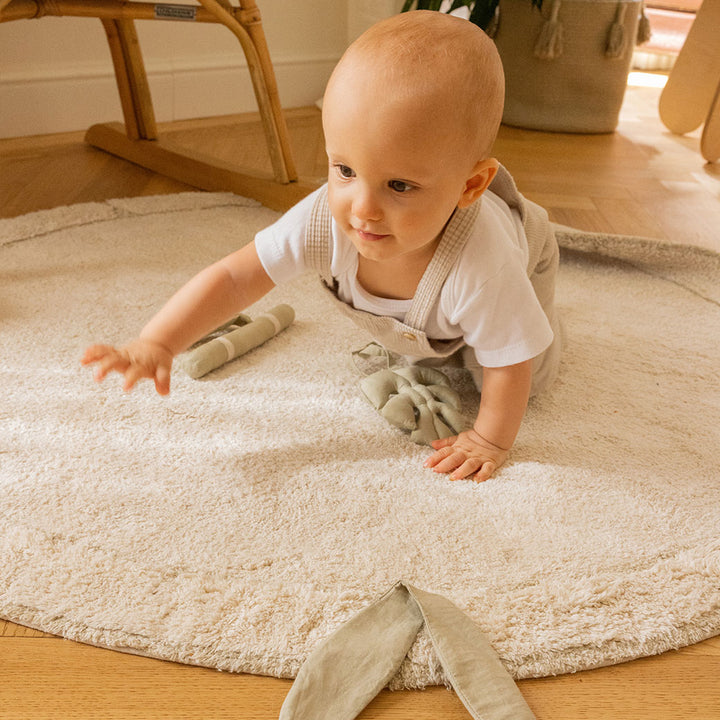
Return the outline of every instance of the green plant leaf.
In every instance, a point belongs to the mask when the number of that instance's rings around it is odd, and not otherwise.
[[[474,0],[454,0],[451,6],[447,12],[450,13],[462,7],[469,7],[473,5]]]
[[[471,10],[469,20],[484,30],[487,29],[494,16],[499,0],[476,0]]]
[[[462,7],[470,7],[470,12],[469,20],[485,30],[487,29],[494,16],[500,0],[453,0],[452,4],[446,12],[450,13]],[[415,3],[418,10],[440,10],[442,4],[442,0],[406,0],[401,11],[406,12],[410,10]],[[541,11],[543,0],[531,0],[531,5]]]
[[[439,11],[442,4],[442,0],[406,0],[401,11],[402,12],[408,12],[416,1],[416,9],[421,10],[426,10]]]

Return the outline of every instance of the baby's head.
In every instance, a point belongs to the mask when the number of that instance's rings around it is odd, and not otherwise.
[[[347,49],[330,78],[324,98],[323,121],[329,161],[329,198],[332,214],[348,233],[361,226],[368,229],[367,237],[393,235],[399,227],[408,238],[413,237],[430,247],[456,208],[469,205],[485,191],[497,169],[497,162],[489,156],[501,120],[504,94],[504,79],[501,63],[493,42],[472,22],[435,11],[417,11],[396,15],[371,27]],[[372,242],[367,248],[357,247],[363,255],[381,245]]]
[[[501,62],[494,44],[483,31],[469,21],[436,11],[414,11],[393,16],[372,26],[350,46],[335,69],[328,85],[324,102],[332,103],[338,93],[349,89],[365,100],[367,113],[395,113],[400,124],[421,123],[427,136],[434,139],[450,136],[457,144],[463,156],[482,161],[489,155],[501,121],[504,99],[504,77]]]

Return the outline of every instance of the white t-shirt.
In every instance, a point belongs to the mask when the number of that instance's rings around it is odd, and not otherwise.
[[[527,275],[528,246],[520,215],[496,195],[487,190],[480,201],[482,205],[467,240],[450,271],[423,330],[429,338],[441,340],[463,337],[465,343],[474,349],[478,362],[484,367],[500,367],[523,362],[538,355],[552,343],[553,332]],[[256,234],[255,243],[260,261],[271,279],[277,286],[307,271],[304,248],[305,230],[318,190],[302,200],[273,224]],[[331,273],[337,281],[339,298],[357,309],[403,321],[413,301],[382,298],[370,294],[357,282],[358,254],[354,245],[332,220],[333,246]]]

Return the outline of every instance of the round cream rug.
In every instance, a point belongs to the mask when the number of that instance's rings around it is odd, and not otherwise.
[[[429,451],[386,423],[364,398],[349,354],[368,340],[346,319],[333,313],[311,276],[278,289],[247,313],[253,316],[283,302],[295,308],[296,323],[265,345],[198,381],[176,371],[170,398],[159,398],[148,383],[124,395],[115,376],[99,387],[78,361],[87,343],[127,341],[170,294],[196,271],[247,241],[277,214],[229,194],[190,193],[60,208],[0,222],[0,617],[84,642],[224,670],[292,677],[316,643],[400,580],[450,599],[479,623],[514,678],[569,672],[658,653],[720,633],[720,260],[710,252],[640,240],[560,232],[564,250],[558,292],[567,340],[560,378],[548,393],[532,401],[512,456],[488,483],[454,482],[421,466]],[[392,685],[416,688],[445,680],[428,638],[422,632]],[[471,415],[478,398],[461,371],[451,375]]]

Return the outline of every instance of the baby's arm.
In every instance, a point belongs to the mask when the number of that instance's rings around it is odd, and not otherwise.
[[[437,451],[426,460],[425,466],[433,468],[436,472],[451,473],[451,479],[461,479],[474,475],[476,481],[486,481],[505,460],[519,430],[526,408],[530,392],[532,376],[532,359],[516,365],[494,368],[483,368],[483,382],[479,412],[472,429],[442,440],[433,441],[432,446]]]
[[[97,363],[95,378],[98,382],[103,380],[110,371],[117,371],[124,375],[124,389],[129,390],[142,378],[154,378],[156,390],[162,395],[169,394],[170,374],[173,358],[201,338],[266,294],[274,285],[258,258],[253,242],[202,271],[181,288],[149,322],[141,332],[138,338],[118,349],[105,345],[93,345],[86,350],[81,362],[85,365]]]

